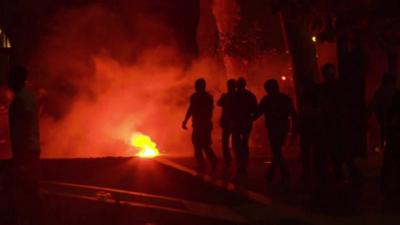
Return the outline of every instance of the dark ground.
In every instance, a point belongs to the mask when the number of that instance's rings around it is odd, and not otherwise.
[[[242,223],[259,224],[390,224],[400,224],[399,212],[396,199],[386,200],[379,190],[378,179],[380,156],[376,155],[370,159],[359,163],[365,174],[365,182],[359,186],[354,186],[347,183],[332,184],[316,201],[310,187],[298,184],[299,164],[293,156],[290,163],[294,181],[287,190],[278,184],[266,185],[262,178],[264,170],[268,163],[268,158],[259,157],[252,159],[248,178],[234,178],[234,168],[225,171],[221,166],[217,173],[209,173],[207,182],[201,174],[194,175],[189,172],[169,166],[159,159],[119,158],[69,159],[42,159],[42,198],[43,224],[174,224],[238,224]],[[168,161],[190,168],[194,168],[193,158],[169,158]],[[218,186],[217,182],[234,183],[238,190],[230,191]],[[258,195],[248,196],[249,192],[262,194],[269,202],[259,201]],[[1,161],[2,171],[8,161]],[[2,210],[8,206],[2,201]],[[76,184],[89,186],[70,186]]]
[[[209,184],[203,182],[198,178],[174,169],[159,163],[154,160],[135,158],[97,158],[95,159],[60,159],[42,160],[42,198],[43,224],[190,224],[236,224],[247,223],[240,211],[244,207],[258,204],[236,193],[226,191]],[[5,203],[4,193],[2,197],[1,211],[5,212],[8,207]],[[8,161],[1,161],[2,172],[7,165]],[[68,186],[76,184],[89,186]],[[219,213],[226,215],[214,215]]]

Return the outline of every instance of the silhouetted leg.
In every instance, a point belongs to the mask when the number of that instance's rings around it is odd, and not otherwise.
[[[39,185],[40,177],[40,167],[39,156],[39,152],[38,150],[37,155],[32,156],[29,161],[29,167],[32,173],[31,178],[28,185],[29,192],[29,196],[28,205],[30,213],[29,214],[30,220],[32,225],[37,225],[41,224],[41,212],[40,191]]]
[[[197,167],[199,171],[203,172],[205,169],[205,165],[204,158],[202,152],[202,150],[200,146],[194,146],[195,152],[195,156],[197,163]]]
[[[252,128],[250,124],[248,127],[247,127],[243,130],[241,147],[242,151],[242,161],[243,159],[242,165],[242,169],[245,174],[247,171],[249,159],[249,140]]]
[[[392,152],[392,164],[393,184],[393,189],[395,193],[398,196],[396,196],[397,198],[400,194],[398,190],[400,190],[400,132],[398,129],[393,136],[394,137],[390,137],[392,140],[391,146]]]
[[[394,156],[392,147],[391,142],[391,140],[389,140],[384,152],[384,156],[382,165],[381,174],[381,185],[382,191],[386,193],[391,191],[392,187],[393,173],[393,166]]]
[[[286,164],[284,157],[282,155],[282,148],[284,144],[286,138],[281,136],[280,136],[278,140],[276,141],[278,142],[276,147],[275,154],[277,158],[277,162],[280,170],[281,175],[281,179],[282,183],[286,184],[289,182],[290,178],[289,171]]]
[[[4,189],[2,190],[5,197],[6,197],[6,201],[5,202],[3,198],[3,203],[1,204],[5,204],[7,205],[6,210],[3,215],[5,215],[4,221],[1,221],[2,223],[7,224],[17,224],[18,214],[18,205],[16,199],[17,194],[16,194],[20,188],[18,187],[22,186],[17,182],[19,180],[18,177],[19,176],[15,159],[13,159],[12,158],[10,166],[9,164],[7,168],[6,175],[3,181],[4,186],[3,187]]]
[[[272,153],[272,158],[271,165],[269,169],[267,169],[265,176],[266,180],[268,183],[272,183],[273,177],[275,175],[276,171],[280,164],[280,155],[278,146],[275,139],[276,138],[271,135],[270,136],[270,145]]]
[[[225,164],[229,165],[231,161],[231,157],[229,145],[230,138],[232,133],[230,128],[225,127],[223,128],[222,129],[222,145],[223,153]]]
[[[348,154],[347,156],[346,154],[345,162],[349,175],[350,181],[354,184],[359,185],[362,183],[362,179],[363,177],[361,171],[357,168],[354,157],[352,154]]]
[[[240,132],[238,129],[234,129],[236,130],[233,130],[232,135],[232,139],[233,149],[236,159],[238,159],[240,150],[240,145],[241,141]]]
[[[217,165],[218,161],[216,156],[213,150],[210,146],[205,146],[204,149],[206,155],[211,164],[212,168],[212,171],[215,171],[217,169]]]
[[[315,190],[317,193],[324,189],[327,183],[327,179],[329,174],[328,164],[329,154],[328,150],[325,146],[324,140],[322,136],[316,136],[314,137],[312,153],[313,157],[312,156],[313,164],[312,170],[315,177]]]
[[[279,160],[275,154],[273,153],[271,164],[271,166],[267,169],[265,174],[265,178],[268,183],[272,183],[273,177],[275,173],[277,167],[279,163],[278,160]]]
[[[325,144],[329,145],[326,147],[329,148],[331,153],[333,164],[333,174],[335,179],[339,181],[343,179],[343,163],[345,159],[344,158],[344,150],[342,145],[341,144],[341,140],[342,142],[340,135],[339,135],[335,133],[331,133],[331,135],[327,138],[329,138],[327,143]]]
[[[275,156],[277,160],[276,160],[280,170],[281,174],[281,178],[282,180],[286,180],[288,175],[287,169],[282,155],[280,149],[280,151],[275,153]]]
[[[200,147],[200,151],[203,150],[206,155],[207,158],[211,163],[213,170],[215,170],[217,165],[217,159],[214,152],[211,147],[212,142],[211,138],[212,126],[210,125],[211,126],[198,127],[200,128],[196,129],[197,133],[197,139],[196,141],[199,147]],[[201,154],[201,153],[202,152],[198,153]]]
[[[235,152],[236,164],[237,168],[239,168],[241,164],[241,158],[242,160],[241,151],[241,134],[240,129],[236,128],[235,128],[232,133],[232,139],[234,154]]]
[[[210,146],[205,146],[204,149],[204,151],[207,157],[210,162],[214,162],[218,159],[217,158],[213,150]]]
[[[289,171],[285,160],[283,156],[282,155],[282,149],[285,143],[287,135],[287,133],[281,133],[279,136],[278,144],[279,154],[281,160],[280,161],[280,166],[281,174],[283,182],[285,182],[289,181],[290,177]]]
[[[290,174],[287,166],[286,161],[280,152],[280,163],[281,177],[281,181],[285,184],[287,184],[290,180]]]
[[[201,136],[201,130],[194,128],[193,127],[192,140],[192,141],[194,149],[194,155],[197,162],[197,166],[199,171],[204,171],[204,159],[202,151]]]
[[[241,131],[241,132],[239,135],[238,145],[237,154],[238,158],[237,159],[237,173],[240,174],[245,174],[246,170],[245,171],[246,156],[244,147],[243,142],[243,131]]]
[[[193,143],[195,154],[195,159],[198,161],[204,161],[203,152],[202,154],[202,149],[201,145],[197,143]]]
[[[17,224],[31,224],[33,225],[40,224],[40,199],[39,184],[40,174],[39,155],[39,151],[29,154],[25,154],[17,157],[13,159],[13,167],[14,172],[13,173],[14,179],[13,183],[14,189],[12,193],[13,197],[16,218]]]
[[[313,169],[315,177],[315,185],[316,189],[320,189],[320,187],[324,182],[325,184],[325,180],[328,174],[326,168],[327,160],[326,162],[325,156],[323,151],[326,149],[316,147],[313,151],[314,161],[314,167]]]
[[[382,124],[380,124],[380,146],[378,146],[382,149],[384,149],[386,141],[387,137],[386,139],[386,133],[384,128]]]
[[[394,173],[394,180],[395,190],[399,190],[400,188],[400,153],[398,147],[397,150],[395,154],[394,165],[394,169],[393,167]],[[398,192],[397,194],[399,194]]]
[[[287,168],[286,164],[281,153],[283,145],[284,145],[286,138],[287,132],[286,134],[286,129],[280,129],[280,126],[277,131],[276,131],[269,129],[269,135],[271,148],[273,155],[273,159],[270,170],[267,174],[267,181],[271,182],[273,177],[276,169],[278,166],[281,172],[281,179],[283,183],[288,183],[289,179],[289,172]]]
[[[311,159],[312,143],[312,139],[311,134],[307,133],[302,133],[300,139],[300,158],[302,165],[302,174],[300,180],[300,181],[304,183],[308,183],[310,179],[311,175]],[[306,132],[308,131],[303,131]]]
[[[211,149],[212,139],[211,134],[212,130],[212,126],[208,126],[210,127],[205,127],[202,133],[202,143],[203,149],[209,161],[211,162],[213,170],[215,170],[217,165],[217,158],[212,148]]]

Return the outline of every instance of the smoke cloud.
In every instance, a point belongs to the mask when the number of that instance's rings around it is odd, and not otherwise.
[[[192,155],[191,132],[182,130],[181,125],[188,103],[189,97],[194,92],[193,83],[197,78],[204,77],[207,82],[207,88],[214,96],[215,102],[225,87],[226,78],[239,76],[243,74],[226,68],[228,64],[222,65],[216,56],[203,57],[194,60],[183,50],[175,29],[165,22],[164,16],[151,13],[134,13],[100,4],[94,4],[79,7],[59,9],[51,20],[47,34],[43,36],[35,54],[29,65],[30,69],[35,76],[36,86],[46,89],[48,95],[44,112],[41,118],[42,157],[90,157],[113,156],[132,156],[137,152],[128,145],[131,135],[137,131],[150,136],[157,144],[162,153],[170,155]],[[271,52],[248,64],[245,73],[249,75],[249,85],[259,96],[263,95],[261,84],[268,78],[287,72],[288,63],[286,58]],[[230,1],[216,0],[213,8],[214,12],[227,17],[215,18],[219,30],[221,43],[225,41],[224,34],[233,32],[235,24],[239,18],[240,7],[236,4],[230,5]],[[217,125],[220,110],[215,107],[213,133],[214,147],[219,148],[220,133]],[[119,8],[128,8],[121,4]],[[222,57],[228,54],[222,53]]]
[[[43,157],[132,156],[135,152],[127,144],[131,135],[135,132],[141,132],[150,136],[158,143],[160,149],[177,154],[191,154],[190,133],[182,131],[180,126],[185,112],[195,79],[207,75],[208,89],[213,92],[217,91],[219,67],[206,59],[198,60],[189,67],[177,45],[173,32],[157,18],[144,16],[132,18],[121,17],[103,5],[92,5],[87,7],[61,10],[54,18],[50,33],[43,38],[36,55],[29,65],[38,75],[38,83],[48,91],[48,108],[52,109],[51,116],[45,114],[41,120]]]

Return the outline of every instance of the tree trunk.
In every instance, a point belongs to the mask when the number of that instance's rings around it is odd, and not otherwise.
[[[312,41],[312,35],[308,31],[308,25],[306,20],[303,16],[299,15],[294,16],[284,12],[283,17],[286,32],[287,42],[292,59],[293,71],[293,76],[295,84],[298,108],[301,109],[302,101],[302,95],[309,84],[317,81],[318,73],[318,66],[316,58],[316,51],[314,43]]]

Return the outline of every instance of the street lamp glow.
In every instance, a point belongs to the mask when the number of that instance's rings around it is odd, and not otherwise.
[[[317,41],[317,37],[316,36],[312,36],[311,40],[312,38],[312,42],[316,43]]]

